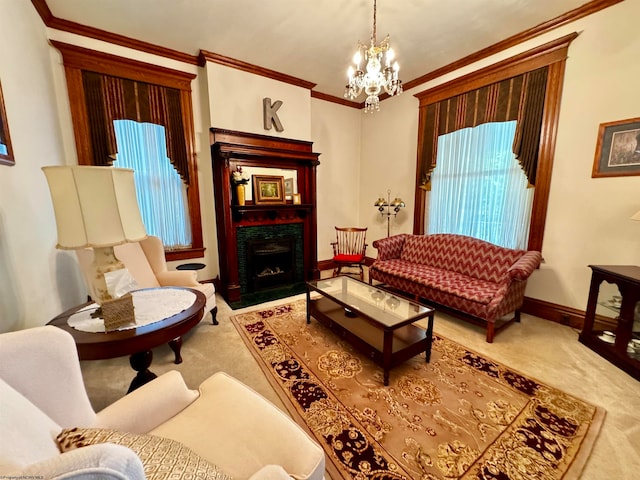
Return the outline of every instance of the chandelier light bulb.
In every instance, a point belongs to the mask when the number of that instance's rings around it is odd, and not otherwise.
[[[352,79],[354,75],[354,68],[351,66],[350,65],[347,71],[347,75],[349,79]]]
[[[395,54],[392,48],[389,48],[389,49],[386,54],[386,62],[387,66],[390,65],[395,56]]]
[[[359,69],[360,63],[362,59],[362,57],[359,49],[354,55],[353,58],[353,62],[356,66],[356,69],[360,70]]]

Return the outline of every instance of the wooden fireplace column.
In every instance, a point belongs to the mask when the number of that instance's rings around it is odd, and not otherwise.
[[[238,262],[237,229],[242,227],[253,226],[301,223],[303,227],[303,264],[304,280],[319,279],[319,271],[317,267],[317,225],[316,192],[316,168],[319,164],[319,153],[312,152],[312,142],[211,128],[210,136],[220,273],[220,292],[230,302],[238,302],[241,297],[241,291]],[[263,167],[286,170],[295,170],[297,177],[297,191],[301,197],[301,204],[294,204],[289,200],[280,205],[255,205],[253,201],[247,203],[243,206],[235,205],[230,175],[239,167]],[[252,188],[251,181],[245,188]]]

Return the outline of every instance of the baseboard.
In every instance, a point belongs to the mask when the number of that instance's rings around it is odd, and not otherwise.
[[[585,312],[577,309],[529,297],[525,297],[521,311],[524,313],[565,325],[570,326],[574,328],[581,329],[584,323],[584,318]]]

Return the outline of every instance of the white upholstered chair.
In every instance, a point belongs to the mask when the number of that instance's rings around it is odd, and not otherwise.
[[[202,291],[207,299],[204,315],[210,312],[212,316],[212,324],[218,325],[216,318],[217,310],[215,295],[215,289],[212,283],[198,283],[196,271],[180,271],[167,269],[163,244],[159,237],[149,236],[140,242],[127,243],[114,247],[115,255],[125,266],[137,284],[137,288],[150,288],[166,286],[176,286],[192,288]],[[89,268],[93,260],[93,250],[89,248],[75,251],[89,290],[92,283],[87,280]]]
[[[166,472],[169,468],[185,469],[183,448],[176,454],[167,454],[166,442],[179,442],[188,452],[220,472],[219,479],[284,480],[322,480],[325,469],[325,456],[321,447],[287,415],[250,388],[224,373],[216,373],[203,382],[197,391],[188,389],[178,371],[170,371],[129,394],[97,413],[93,409],[86,392],[73,338],[67,332],[52,326],[43,326],[0,335],[0,478],[93,479],[141,480],[145,478],[144,468],[153,468],[158,464],[146,459],[158,452],[162,455],[163,478],[183,478]],[[60,454],[56,438],[62,430],[76,427],[88,440],[89,432],[114,432],[108,443],[83,441],[85,446]],[[149,446],[152,441],[162,443],[153,450]]]

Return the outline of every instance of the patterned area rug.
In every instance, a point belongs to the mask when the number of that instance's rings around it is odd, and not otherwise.
[[[383,387],[382,369],[312,318],[311,325],[306,325],[306,303],[302,301],[233,316],[232,321],[294,417],[311,432],[327,452],[327,467],[332,478],[371,479],[539,479],[578,479],[604,418],[604,411],[561,391],[538,382],[444,338],[435,335],[430,364],[422,354],[391,370],[389,387]]]

